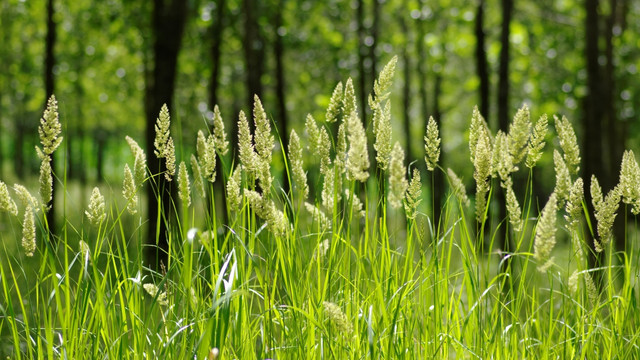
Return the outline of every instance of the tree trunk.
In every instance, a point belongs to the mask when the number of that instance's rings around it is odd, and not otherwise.
[[[226,0],[219,0],[216,5],[216,16],[211,27],[212,44],[211,49],[212,65],[212,69],[210,81],[209,98],[210,109],[219,104],[218,93],[219,81],[219,77],[221,66],[221,59],[222,37],[225,26]]]
[[[605,35],[605,50],[606,64],[604,68],[603,84],[605,113],[606,125],[605,138],[607,143],[608,157],[608,161],[603,164],[609,168],[604,172],[609,176],[605,181],[606,188],[611,189],[617,184],[620,164],[624,152],[626,140],[626,131],[624,131],[624,124],[618,120],[616,105],[615,89],[614,48],[614,28],[619,25],[622,30],[622,24],[618,24],[618,16],[619,4],[617,0],[609,0],[610,13],[606,20]],[[614,233],[616,250],[621,251],[625,251],[625,229],[624,216],[619,216],[614,227]]]
[[[97,178],[97,182],[104,182],[104,155],[105,151],[106,137],[103,130],[97,129],[95,133],[96,158]]]
[[[247,104],[249,111],[249,118],[253,109],[254,95],[256,95],[262,99],[262,94],[263,90],[261,78],[264,72],[264,63],[265,59],[264,41],[260,31],[260,26],[258,22],[258,15],[259,11],[258,6],[259,2],[255,0],[243,0],[244,20],[244,51],[245,55],[246,75]],[[253,126],[253,121],[249,121],[251,129]]]
[[[590,189],[591,175],[595,175],[600,180],[604,179],[606,175],[603,166],[602,121],[604,113],[601,101],[603,95],[600,86],[602,79],[601,70],[598,60],[600,51],[598,47],[599,31],[598,0],[585,0],[585,52],[587,72],[587,88],[588,92],[584,100],[583,122],[584,136],[584,142],[582,148],[584,150],[583,171],[585,182],[585,189]],[[585,240],[591,248],[589,262],[591,267],[597,267],[600,263],[600,259],[593,247],[594,241],[590,239]],[[595,220],[592,215],[594,211],[590,191],[585,191],[586,204],[589,209],[588,213],[591,218],[591,223],[595,225]],[[605,192],[609,190],[605,188]]]
[[[502,0],[502,16],[501,45],[499,69],[498,102],[498,128],[507,134],[509,123],[509,77],[510,45],[509,41],[510,33],[510,25],[513,9],[513,0]],[[496,239],[496,243],[502,251],[507,252],[511,251],[508,221],[507,219],[506,198],[506,190],[500,189],[502,191],[496,191],[496,197],[498,209],[498,223],[502,225],[502,231],[496,231],[495,235]],[[511,257],[509,257],[504,261],[502,261],[500,271],[505,272],[510,271]],[[503,290],[508,288],[503,287]],[[507,284],[508,282],[502,283]]]
[[[209,92],[209,104],[212,109],[219,103],[218,97],[219,77],[221,66],[222,35],[225,27],[226,0],[221,0],[217,2],[216,15],[211,28],[212,44],[211,48],[212,64],[212,69]],[[213,184],[214,190],[219,196],[215,197],[221,203],[221,212],[224,225],[228,223],[227,210],[226,193],[224,183],[225,176],[221,161],[216,161],[216,172],[218,177],[217,181]],[[210,216],[215,216],[215,209],[210,209]],[[212,123],[209,130],[212,131]],[[211,202],[207,198],[207,203]]]
[[[286,0],[279,0],[279,11],[275,11],[274,25],[275,33],[274,51],[276,72],[276,93],[279,121],[276,121],[277,128],[283,145],[286,149],[289,143],[288,122],[286,104],[286,98],[285,87],[286,87],[283,61],[284,57],[284,52],[283,35],[280,34],[280,30],[283,26],[283,22],[282,13],[286,6]],[[286,173],[283,177],[283,188],[285,193],[289,193],[290,187],[289,179]]]
[[[45,48],[45,71],[44,75],[45,79],[45,85],[46,97],[44,103],[46,108],[47,101],[54,93],[55,87],[53,69],[55,62],[55,58],[54,49],[56,41],[56,25],[54,21],[54,0],[48,0],[47,5],[47,30]],[[56,227],[55,222],[55,191],[56,185],[55,176],[52,187],[52,200],[49,202],[50,208],[46,214],[48,229],[49,227],[50,240],[53,241]],[[54,174],[55,174],[55,158],[52,154],[51,159],[51,168]]]
[[[173,96],[175,84],[178,57],[187,16],[187,2],[180,0],[154,0],[152,14],[153,53],[152,58],[152,68],[147,79],[145,95],[146,130],[146,147],[149,171],[153,177],[147,189],[147,201],[149,224],[149,238],[151,243],[158,245],[148,247],[148,260],[158,268],[160,261],[167,265],[168,248],[169,224],[174,217],[171,202],[171,184],[161,175],[166,169],[164,163],[157,160],[154,151],[155,130],[154,126],[162,105],[166,104],[170,111],[173,110]]]
[[[476,56],[476,69],[479,80],[480,114],[489,121],[490,112],[489,90],[490,86],[489,81],[489,73],[487,57],[485,47],[484,16],[484,0],[480,0],[477,7],[476,13],[475,26],[476,46],[475,50]]]

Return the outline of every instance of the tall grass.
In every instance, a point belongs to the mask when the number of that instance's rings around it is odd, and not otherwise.
[[[234,163],[226,150],[224,131],[218,122],[214,134],[199,141],[190,176],[182,163],[173,181],[180,182],[180,197],[172,200],[180,219],[169,222],[169,261],[158,269],[146,266],[144,228],[164,219],[145,219],[141,188],[156,183],[152,179],[166,174],[147,174],[142,150],[129,138],[134,161],[122,189],[105,189],[105,205],[94,190],[86,212],[71,203],[65,174],[56,174],[55,181],[61,185],[65,218],[58,234],[50,234],[44,217],[46,200],[25,200],[14,209],[9,205],[20,191],[17,186],[0,189],[0,222],[4,225],[0,269],[0,356],[18,359],[89,358],[243,359],[290,358],[303,359],[344,358],[636,358],[639,343],[638,254],[633,233],[627,234],[625,253],[615,252],[607,228],[618,210],[627,224],[627,205],[637,200],[640,173],[631,152],[620,185],[603,196],[593,189],[597,222],[590,222],[576,166],[575,136],[569,122],[555,121],[561,137],[555,164],[559,185],[542,199],[533,197],[535,166],[547,139],[546,116],[532,125],[526,107],[519,111],[509,134],[492,134],[476,110],[471,124],[470,149],[479,190],[472,209],[456,174],[438,166],[439,138],[433,121],[425,139],[429,171],[423,182],[414,172],[410,184],[401,150],[391,150],[392,144],[376,143],[384,168],[369,165],[351,80],[335,88],[326,122],[307,119],[307,140],[291,147],[279,144],[292,191],[284,193],[269,170],[274,140],[266,114],[256,98],[255,133],[250,134],[241,114],[239,161]],[[393,72],[391,64],[383,70],[371,100],[375,130],[389,131],[388,90]],[[35,211],[37,248],[32,258],[19,248],[23,230],[22,215]],[[503,191],[508,195],[509,219],[497,219],[499,227],[490,229],[492,194]],[[211,212],[218,196],[209,180],[222,181],[227,189],[227,224],[220,213]],[[434,172],[441,172],[451,184],[446,192],[430,195]],[[605,254],[597,268],[588,267],[594,237]],[[426,195],[444,197],[442,209],[432,209]],[[174,156],[172,145],[156,150],[163,160]],[[169,144],[168,124],[162,124],[159,143]],[[517,171],[526,180],[524,187],[510,179]],[[507,234],[508,248],[498,244],[499,234]],[[391,141],[391,134],[377,134],[380,141]],[[440,212],[439,223],[432,222],[434,212]],[[300,157],[307,149],[313,156]],[[424,162],[410,167],[426,168]]]

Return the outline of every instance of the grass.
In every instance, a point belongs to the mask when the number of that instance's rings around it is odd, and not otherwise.
[[[595,224],[586,221],[586,207],[582,199],[578,204],[585,209],[576,228],[569,226],[558,209],[553,233],[566,240],[553,249],[554,263],[544,271],[537,270],[543,264],[534,257],[539,212],[547,200],[532,198],[532,169],[521,195],[523,229],[515,232],[507,219],[498,219],[497,229],[486,221],[476,222],[474,212],[452,190],[434,189],[444,197],[438,224],[432,223],[433,211],[424,194],[415,219],[406,219],[404,209],[392,209],[374,178],[364,182],[350,180],[337,171],[345,187],[364,203],[365,216],[360,217],[353,199],[334,189],[334,208],[324,208],[320,199],[323,175],[316,172],[320,161],[305,161],[315,193],[305,200],[296,186],[288,194],[274,186],[269,197],[286,221],[285,231],[274,231],[273,222],[283,218],[265,216],[264,209],[243,197],[238,210],[228,209],[228,223],[222,223],[220,214],[206,211],[219,195],[208,182],[208,198],[191,189],[191,207],[174,198],[174,206],[182,212],[177,222],[170,224],[169,262],[158,269],[147,266],[142,247],[155,245],[146,242],[145,227],[156,223],[144,217],[142,190],[137,214],[129,215],[119,187],[102,189],[108,199],[104,220],[91,226],[83,210],[71,204],[75,187],[67,183],[65,174],[55,180],[61,185],[56,206],[64,210],[61,229],[53,242],[41,210],[37,215],[37,249],[34,257],[27,257],[19,247],[22,229],[21,218],[0,211],[2,250],[0,254],[0,356],[16,359],[93,358],[242,359],[453,358],[635,358],[639,352],[638,255],[633,231],[627,234],[627,252],[615,252],[611,241],[605,247],[603,263],[591,269],[579,250],[589,255],[588,239],[597,233]],[[252,170],[244,169],[242,188],[257,189],[262,180]],[[303,204],[315,199],[331,225],[318,221]],[[218,181],[228,182],[232,172],[229,155],[218,157],[222,163]],[[512,245],[509,252],[499,248],[497,237],[507,229]],[[422,183],[424,193],[432,188],[434,172]],[[154,179],[164,174],[148,174],[143,186],[154,186]],[[282,176],[291,176],[289,157],[283,152],[286,168]],[[497,203],[490,201],[484,212],[493,214]],[[495,180],[489,193],[503,191]],[[629,209],[623,204],[625,224]],[[89,247],[83,252],[81,240]],[[435,172],[446,174],[439,166]]]

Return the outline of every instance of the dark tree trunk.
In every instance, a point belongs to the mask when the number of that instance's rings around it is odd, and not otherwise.
[[[54,21],[54,0],[48,0],[47,5],[47,30],[45,48],[45,71],[44,75],[45,79],[45,84],[46,98],[44,103],[46,108],[47,101],[54,93],[55,87],[53,69],[55,62],[55,58],[54,49],[56,41],[56,25]],[[53,241],[56,227],[55,222],[55,197],[56,182],[54,179],[52,189],[52,199],[49,205],[51,205],[49,210],[46,215],[51,240]],[[51,157],[51,168],[55,175],[55,159],[53,155]]]
[[[285,80],[284,67],[283,65],[284,53],[283,35],[280,34],[280,29],[283,25],[282,11],[286,6],[286,0],[279,0],[279,11],[275,11],[274,26],[276,32],[275,35],[274,50],[276,73],[276,94],[279,119],[276,123],[279,135],[285,148],[289,145],[288,121],[286,106]],[[286,173],[283,177],[283,188],[285,193],[289,193],[290,187],[289,179]]]
[[[509,41],[510,33],[510,25],[513,9],[513,0],[502,0],[502,14],[501,45],[499,69],[498,102],[498,128],[506,133],[508,132],[509,120],[509,77],[510,45]],[[507,219],[506,198],[506,190],[499,189],[503,191],[496,191],[496,197],[498,209],[498,223],[502,224],[502,231],[495,231],[496,242],[500,250],[507,252],[511,251],[508,221]],[[510,271],[511,257],[501,262],[501,271],[506,272]]]
[[[603,127],[601,122],[604,116],[604,109],[601,105],[602,93],[600,86],[602,79],[601,69],[598,60],[600,52],[598,46],[599,37],[598,0],[585,0],[586,15],[585,20],[585,52],[587,72],[587,86],[588,92],[584,100],[583,122],[584,136],[584,142],[582,148],[584,150],[583,171],[585,182],[585,189],[590,189],[591,175],[595,175],[600,181],[606,176],[603,166],[603,152],[602,135]],[[591,255],[589,261],[591,267],[598,266],[600,258],[593,248],[594,240],[586,240],[591,248]],[[592,199],[590,191],[585,191],[585,198],[592,224],[596,224],[592,216],[593,212]],[[609,190],[605,188],[605,192]]]
[[[257,0],[243,0],[244,20],[244,51],[245,55],[246,75],[247,104],[250,111],[248,114],[249,118],[253,108],[254,98],[254,94],[262,99],[262,93],[263,91],[261,78],[264,72],[265,51],[263,38],[260,32],[260,26],[258,20],[259,9]],[[250,127],[254,123],[250,120]]]
[[[219,104],[218,93],[219,81],[219,77],[221,66],[221,59],[222,37],[225,26],[226,0],[219,0],[216,5],[216,12],[211,29],[212,43],[211,49],[212,65],[209,94],[209,104],[211,108]]]
[[[104,180],[104,159],[106,139],[102,130],[97,130],[95,135],[96,157],[97,181],[102,183]]]
[[[211,109],[219,103],[218,97],[219,77],[221,66],[221,59],[222,37],[225,27],[226,0],[221,0],[217,2],[216,15],[211,28],[212,44],[211,48],[212,64],[212,69],[209,92],[209,102]],[[216,197],[220,205],[223,224],[228,224],[226,194],[224,183],[225,176],[221,161],[216,161],[216,171],[218,179],[214,183],[214,192],[220,195]],[[215,216],[214,209],[210,209],[210,216]],[[209,130],[212,131],[212,123]]]
[[[490,88],[489,79],[489,74],[487,56],[485,46],[486,42],[484,28],[484,0],[480,0],[477,7],[475,23],[476,49],[475,47],[476,59],[476,69],[479,81],[480,112],[485,119],[489,120],[490,113],[489,88]]]
[[[498,128],[506,132],[508,131],[509,119],[509,73],[510,51],[509,39],[510,33],[510,25],[513,7],[513,0],[502,0],[502,14],[501,45],[499,69],[498,102]]]
[[[604,93],[605,118],[607,122],[606,137],[608,156],[608,161],[603,165],[608,166],[605,172],[609,177],[604,180],[607,188],[611,189],[617,184],[619,171],[619,167],[624,152],[626,141],[626,132],[624,128],[624,124],[618,120],[616,105],[615,89],[614,48],[614,28],[619,25],[621,29],[623,24],[619,24],[618,17],[619,4],[617,0],[609,0],[610,13],[606,20],[605,35],[605,52],[606,62],[602,84]],[[625,251],[625,229],[624,216],[619,216],[614,227],[614,231],[616,250],[621,251]]]
[[[187,2],[180,0],[154,0],[153,5],[151,26],[153,37],[152,60],[152,68],[147,79],[145,98],[146,128],[146,147],[149,171],[153,177],[147,189],[147,201],[149,224],[149,238],[152,246],[148,247],[147,260],[158,268],[160,261],[167,265],[168,248],[169,224],[174,216],[171,203],[171,185],[162,174],[165,170],[164,162],[159,162],[154,153],[155,124],[162,105],[166,104],[171,113],[173,109],[173,96],[175,85],[178,57],[187,16]]]

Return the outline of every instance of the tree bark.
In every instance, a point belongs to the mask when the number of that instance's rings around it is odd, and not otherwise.
[[[601,101],[603,95],[600,86],[602,79],[601,69],[598,60],[600,51],[598,47],[599,35],[599,30],[598,0],[585,0],[585,50],[587,77],[587,88],[588,92],[584,100],[584,108],[582,122],[584,133],[584,142],[582,148],[584,152],[584,167],[585,189],[590,189],[591,175],[595,175],[600,181],[606,177],[603,166],[602,121],[604,113]],[[591,247],[589,262],[591,267],[599,266],[600,258],[593,247],[593,238],[586,241]],[[590,191],[585,191],[586,204],[589,209],[588,213],[591,218],[591,223],[595,224],[593,216],[594,211]],[[605,192],[609,190],[605,188]]]
[[[489,90],[490,86],[489,81],[489,74],[487,56],[485,47],[486,39],[484,28],[484,0],[480,0],[477,7],[476,12],[475,26],[476,46],[475,50],[476,58],[476,70],[479,80],[480,113],[488,121],[490,117],[490,112]]]
[[[501,45],[499,69],[498,102],[498,128],[507,134],[509,123],[509,77],[510,45],[509,41],[510,33],[510,25],[513,9],[513,0],[502,0],[502,16]],[[509,231],[506,206],[506,191],[503,189],[499,189],[503,191],[496,191],[496,196],[498,209],[498,222],[502,224],[503,231],[495,231],[496,242],[501,250],[507,252],[511,251]],[[505,272],[510,271],[511,256],[501,263],[501,271]]]
[[[506,132],[508,131],[509,121],[509,73],[510,51],[509,39],[510,33],[510,25],[513,7],[513,0],[502,0],[502,16],[501,45],[499,69],[498,102],[498,128]]]
[[[153,177],[147,189],[147,203],[149,223],[149,238],[153,246],[148,247],[147,259],[158,268],[161,262],[167,265],[168,248],[169,224],[174,216],[171,204],[171,185],[162,174],[166,169],[164,163],[157,160],[154,151],[155,131],[154,127],[162,105],[166,104],[170,111],[173,110],[173,97],[177,68],[178,57],[187,16],[187,2],[180,0],[154,0],[153,5],[151,26],[153,36],[152,63],[146,86],[145,97],[146,129],[146,147],[149,171]]]
[[[55,56],[54,49],[57,35],[56,32],[56,25],[54,21],[54,0],[47,0],[47,17],[46,21],[47,27],[47,32],[45,40],[45,70],[44,74],[45,80],[45,87],[46,97],[44,102],[44,106],[46,109],[48,99],[54,94],[55,86],[53,70],[55,62]],[[55,219],[55,192],[56,185],[55,176],[52,186],[52,199],[49,204],[50,208],[46,214],[47,224],[49,229],[50,239],[53,241],[56,228]],[[55,158],[52,154],[51,159],[51,168],[54,174],[55,174]]]
[[[265,55],[264,42],[263,38],[260,32],[260,27],[258,21],[258,2],[255,0],[243,0],[244,20],[244,50],[245,56],[246,76],[247,103],[250,115],[253,109],[254,95],[256,95],[262,99],[262,94],[263,90],[261,78],[264,72],[264,59]],[[250,120],[250,127],[253,128],[253,122]]]
[[[605,138],[607,143],[608,159],[603,166],[608,166],[605,172],[608,176],[605,180],[606,188],[612,189],[617,183],[619,171],[619,167],[624,152],[626,141],[626,133],[623,123],[619,121],[617,114],[615,91],[616,87],[615,83],[614,54],[614,33],[615,27],[620,26],[621,30],[623,24],[618,23],[618,16],[619,4],[618,0],[609,0],[610,13],[607,17],[604,37],[605,43],[605,52],[606,64],[604,68],[603,83],[604,101],[606,125],[606,134]],[[625,251],[625,229],[624,216],[619,216],[614,226],[614,233],[616,250],[621,251]]]
[[[279,0],[278,11],[274,12],[274,21],[275,35],[274,50],[276,73],[276,94],[279,119],[276,124],[282,144],[286,149],[289,143],[288,120],[286,106],[286,94],[285,89],[286,85],[285,78],[283,61],[284,57],[284,52],[283,35],[280,34],[280,28],[283,27],[283,21],[282,14],[283,10],[286,6],[286,0]],[[289,177],[285,174],[283,177],[283,188],[285,193],[289,193],[290,188]]]
[[[213,110],[213,107],[219,104],[218,94],[219,82],[219,77],[221,66],[221,59],[222,37],[225,27],[226,0],[219,0],[216,5],[216,16],[213,21],[211,29],[212,43],[211,49],[212,67],[209,92],[209,105]],[[225,176],[221,161],[216,161],[216,171],[218,178],[213,185],[213,191],[220,195],[215,197],[220,204],[222,219],[224,224],[228,224],[227,210],[226,193],[224,184]],[[210,216],[215,216],[215,208],[210,209]],[[213,131],[213,124],[210,124],[209,131]],[[209,198],[207,203],[210,203]]]
[[[221,59],[222,37],[225,27],[226,0],[219,0],[216,5],[216,15],[213,21],[211,28],[212,44],[211,48],[212,68],[209,93],[209,103],[211,108],[219,104],[218,93],[219,81],[219,77],[221,66]]]

